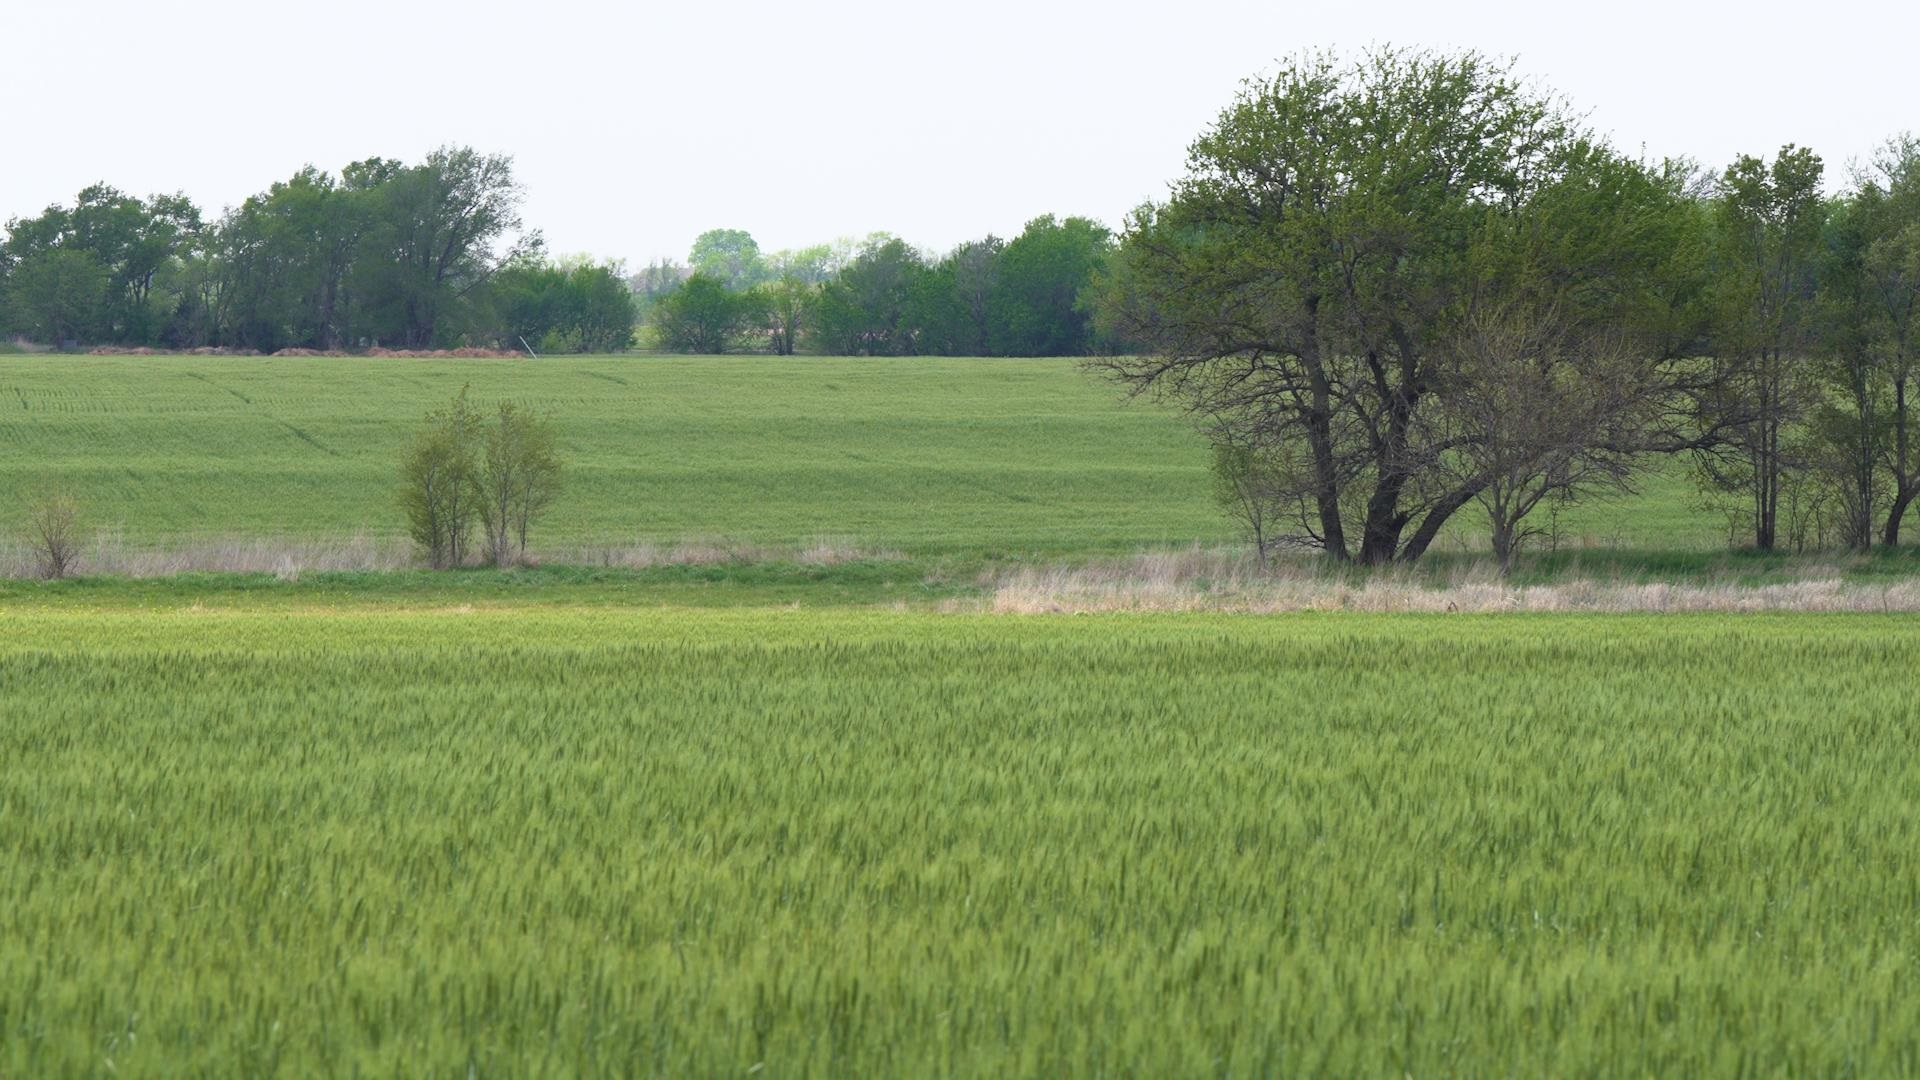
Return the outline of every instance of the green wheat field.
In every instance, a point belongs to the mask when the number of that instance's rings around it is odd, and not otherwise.
[[[864,611],[80,611],[15,608],[0,617],[0,1074],[889,1075],[1885,1075],[1919,1070],[1920,708],[1912,691],[1920,640],[1899,617],[986,617]]]
[[[0,507],[45,488],[65,488],[82,496],[90,519],[138,545],[194,536],[399,535],[395,477],[403,447],[427,410],[443,406],[465,384],[482,406],[507,398],[553,414],[571,482],[541,533],[548,544],[717,539],[767,544],[804,544],[826,537],[913,554],[1112,551],[1232,540],[1236,533],[1210,500],[1206,447],[1181,416],[1148,402],[1124,402],[1118,390],[1066,360],[628,357],[521,361],[444,361],[367,358],[11,357],[0,358]],[[1583,507],[1560,523],[1568,543],[1634,549],[1712,549],[1726,544],[1724,520],[1692,509],[1685,478],[1655,475],[1638,498]]]

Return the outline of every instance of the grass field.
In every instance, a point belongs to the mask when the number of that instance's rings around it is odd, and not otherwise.
[[[805,1075],[1892,1075],[1920,1071],[1920,862],[1919,638],[1897,617],[1160,617],[1038,619],[865,612],[83,608],[11,605],[0,624],[0,1076],[217,1073]]]
[[[1531,557],[1511,582],[1488,579],[1473,525],[1414,570],[1251,569],[1208,497],[1205,448],[1177,416],[1118,396],[1067,361],[609,358],[535,362],[4,356],[0,367],[0,520],[36,487],[73,489],[122,547],[231,544],[252,572],[0,581],[0,1075],[1808,1075],[1920,1074],[1920,697],[1913,615],[1591,614],[1684,603],[1913,611],[1920,551],[1763,556],[1734,552],[1671,468],[1630,501],[1585,507],[1560,523],[1573,549]],[[541,540],[553,552],[625,545],[620,559],[440,573],[408,568],[393,502],[395,461],[414,424],[463,385],[554,413],[572,478]],[[1361,610],[1510,611],[1522,601],[1586,614],[1226,614],[1319,606],[1333,598]]]
[[[790,546],[828,537],[915,554],[1097,552],[1230,540],[1234,530],[1209,501],[1205,447],[1180,417],[1150,403],[1122,403],[1115,389],[1062,360],[674,358],[651,357],[486,361],[177,357],[0,357],[0,513],[37,487],[64,486],[83,497],[91,519],[132,544],[163,544],[186,537],[395,535],[401,530],[393,493],[399,452],[420,417],[469,382],[482,405],[507,397],[552,412],[562,433],[572,485],[536,539],[551,545],[713,538]],[[1677,476],[1655,475],[1632,502],[1584,507],[1561,522],[1566,538],[1581,545],[1641,549],[1703,549],[1725,545],[1725,523],[1690,509],[1690,489]]]

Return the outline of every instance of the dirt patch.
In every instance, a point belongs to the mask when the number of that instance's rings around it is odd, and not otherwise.
[[[518,358],[523,355],[514,351],[482,348],[465,347],[448,350],[393,350],[374,346],[364,354],[370,357],[437,359],[511,359]]]

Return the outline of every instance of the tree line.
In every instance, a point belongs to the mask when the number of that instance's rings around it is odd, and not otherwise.
[[[930,255],[893,236],[878,233],[862,241],[762,254],[751,235],[741,230],[715,229],[697,238],[686,264],[654,264],[633,278],[654,346],[671,351],[702,353],[758,351],[784,355],[805,351],[834,355],[1076,356],[1111,349],[1116,343],[1097,332],[1085,297],[1114,244],[1110,231],[1090,218],[1034,218],[1010,241],[991,236],[962,244],[944,255]]]
[[[372,158],[331,174],[308,168],[209,223],[183,195],[138,199],[100,185],[34,218],[12,220],[0,252],[0,317],[9,331],[45,340],[261,349],[529,343],[548,351],[608,351],[641,341],[667,350],[876,355],[1080,355],[1130,389],[1183,407],[1212,440],[1219,497],[1244,522],[1263,557],[1292,545],[1367,564],[1417,560],[1470,507],[1482,513],[1502,565],[1541,530],[1539,510],[1629,491],[1661,461],[1683,460],[1738,539],[1758,548],[1898,545],[1919,497],[1920,139],[1899,135],[1834,181],[1820,156],[1794,144],[1711,171],[1689,160],[1646,161],[1620,153],[1585,127],[1558,98],[1483,55],[1378,49],[1353,60],[1307,54],[1251,82],[1196,142],[1169,199],[1136,209],[1117,236],[1090,219],[1038,217],[1013,239],[984,238],[935,256],[890,235],[767,254],[740,229],[703,233],[684,264],[659,262],[625,278],[618,266],[547,260],[538,233],[523,228],[510,159],[446,147],[416,165]]]
[[[1582,126],[1558,99],[1483,56],[1378,49],[1354,61],[1310,54],[1252,82],[1190,148],[1187,170],[1168,199],[1134,212],[1095,287],[1096,327],[1136,349],[1096,365],[1129,388],[1182,406],[1213,440],[1220,499],[1244,521],[1263,556],[1292,545],[1367,564],[1417,560],[1463,509],[1480,508],[1503,566],[1537,528],[1537,509],[1626,490],[1662,459],[1680,457],[1752,547],[1897,544],[1920,489],[1920,432],[1914,418],[1920,305],[1920,140],[1895,137],[1828,195],[1822,158],[1797,145],[1709,172],[1687,160],[1645,161],[1622,155]]]
[[[348,165],[336,175],[310,166],[211,220],[182,193],[139,198],[102,183],[83,189],[71,206],[55,205],[35,216],[9,220],[0,250],[0,331],[44,342],[180,348],[216,347],[267,353],[285,348],[329,350],[385,346],[410,349],[483,346],[581,352],[627,348],[633,333],[636,312],[619,266],[547,259],[539,232],[524,228],[519,209],[524,197],[508,157],[445,146],[415,165],[374,157]]]
[[[1038,217],[1010,241],[990,236],[934,256],[888,234],[767,254],[742,230],[716,229],[699,236],[686,263],[660,262],[627,276],[620,264],[548,257],[539,231],[526,228],[519,213],[524,195],[508,157],[445,146],[416,164],[372,157],[331,173],[309,165],[212,220],[183,193],[139,198],[103,183],[85,188],[72,203],[8,221],[0,252],[0,334],[53,344],[239,350],[489,347],[572,353],[621,351],[639,343],[671,352],[867,355],[1085,355],[1121,344],[1099,334],[1085,300],[1114,243],[1110,230],[1086,217]]]

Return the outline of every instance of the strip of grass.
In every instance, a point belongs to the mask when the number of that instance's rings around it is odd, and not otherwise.
[[[191,573],[145,578],[86,576],[60,581],[0,579],[0,605],[43,607],[120,607],[485,606],[924,607],[987,594],[996,575],[1020,563],[968,555],[853,560],[826,564],[779,560],[720,562],[640,568],[545,566],[507,570],[312,572],[286,577],[263,573]],[[1817,578],[1869,584],[1920,577],[1920,548],[1865,555],[1821,556],[1745,552],[1619,551],[1544,553],[1523,558],[1511,580],[1521,586],[1575,581],[1760,586]],[[1440,552],[1411,568],[1374,569],[1307,564],[1331,584],[1363,585],[1372,577],[1406,578],[1434,588],[1493,575],[1493,566],[1482,556]],[[1064,558],[1059,566],[1086,566],[1089,558]]]

